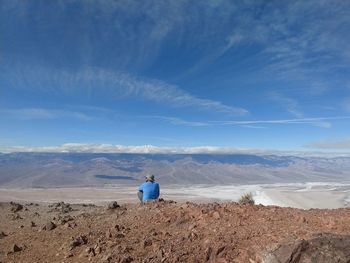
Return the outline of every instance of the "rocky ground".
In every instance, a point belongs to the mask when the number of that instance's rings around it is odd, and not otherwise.
[[[234,203],[212,203],[208,204],[182,203],[161,200],[143,206],[136,204],[119,205],[115,202],[105,206],[83,205],[71,205],[62,202],[48,205],[30,203],[26,204],[8,203],[0,203],[0,262],[121,262],[125,263],[132,262],[251,262],[350,262],[350,254],[348,249],[350,245],[350,209],[322,210],[318,209],[304,210],[271,206],[241,205]]]

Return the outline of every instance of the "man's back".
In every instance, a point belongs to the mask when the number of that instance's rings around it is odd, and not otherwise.
[[[143,201],[154,199],[157,199],[159,196],[160,191],[159,190],[159,185],[157,182],[151,181],[147,181],[139,186],[139,191],[142,191],[143,193]]]

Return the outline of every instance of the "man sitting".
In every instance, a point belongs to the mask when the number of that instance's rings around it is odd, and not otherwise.
[[[141,204],[148,200],[154,200],[158,198],[160,194],[159,184],[156,182],[155,181],[154,175],[147,175],[146,178],[146,182],[143,183],[139,186],[138,191],[138,197],[140,200]]]

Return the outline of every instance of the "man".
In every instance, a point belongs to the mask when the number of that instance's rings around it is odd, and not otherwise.
[[[141,203],[143,204],[145,201],[150,200],[154,200],[158,198],[160,194],[159,185],[155,180],[154,175],[147,175],[146,178],[146,182],[143,183],[139,186],[138,191],[138,198],[139,198]]]

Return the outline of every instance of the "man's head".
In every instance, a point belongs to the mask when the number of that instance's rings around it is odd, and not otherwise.
[[[146,177],[146,181],[148,181],[153,182],[155,179],[153,174],[148,175]]]

